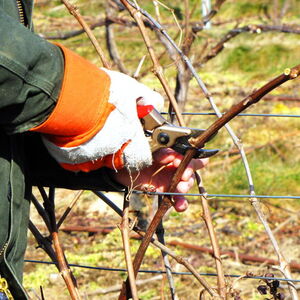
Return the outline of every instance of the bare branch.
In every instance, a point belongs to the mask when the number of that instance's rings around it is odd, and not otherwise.
[[[50,232],[52,239],[58,266],[60,273],[63,278],[65,282],[69,292],[72,300],[80,300],[81,298],[77,286],[74,276],[73,276],[65,257],[58,237],[58,233],[55,215],[55,211],[54,196],[55,190],[52,186],[49,189],[49,194],[48,201],[44,202],[45,210],[49,216],[51,228],[51,232]]]
[[[75,17],[86,33],[87,34],[96,50],[99,55],[102,62],[103,66],[109,69],[110,69],[110,65],[106,58],[105,57],[104,53],[90,28],[84,20],[80,14],[76,6],[72,5],[68,0],[61,0],[65,6],[66,6],[70,13],[71,14]]]
[[[110,57],[117,66],[120,71],[128,75],[128,71],[124,65],[120,57],[115,40],[114,34],[113,23],[114,22],[107,22],[105,23],[106,35],[106,42]],[[114,8],[111,6],[109,2],[106,5],[106,12],[107,20],[111,17],[112,17],[115,12]]]
[[[56,256],[55,252],[53,249],[51,241],[43,236],[33,223],[30,219],[28,227],[31,232],[35,238],[38,244],[38,246],[44,250],[55,264],[56,264],[57,268],[58,268]]]
[[[183,120],[178,108],[176,100],[172,93],[172,92],[163,74],[163,71],[161,66],[160,66],[155,54],[149,38],[145,31],[145,26],[143,21],[142,21],[140,12],[132,7],[126,0],[121,0],[121,1],[128,10],[137,23],[140,30],[146,46],[153,63],[154,71],[153,69],[154,74],[158,77],[167,95],[169,100],[172,104],[174,110],[179,123],[179,124],[183,124]]]
[[[42,187],[38,187],[41,193],[42,197],[44,201],[44,210],[37,201],[33,202],[37,209],[39,213],[45,221],[49,229],[51,237],[50,239],[44,237],[30,220],[29,224],[29,228],[32,233],[36,239],[39,245],[49,256],[56,265],[59,271],[65,282],[71,297],[74,300],[79,300],[81,299],[77,288],[76,281],[68,265],[58,238],[58,232],[57,228],[55,215],[54,194],[54,188],[50,187],[49,190],[49,197],[46,193]]]
[[[128,275],[130,287],[132,298],[134,300],[139,300],[137,292],[135,277],[132,261],[130,248],[129,239],[129,194],[126,192],[124,195],[123,213],[122,220],[120,227],[122,235],[123,246],[125,255],[125,259],[127,268]]]
[[[127,2],[122,1],[131,14],[135,19],[138,25],[151,57],[155,70],[161,70],[161,68],[151,45],[150,40],[147,35],[145,31],[144,23],[141,21],[138,10],[133,9]],[[174,102],[173,96],[168,93],[169,88],[163,76],[162,77],[162,72],[155,72],[156,76],[158,77],[162,84],[165,90],[174,109],[178,119],[180,125],[183,126],[184,122],[180,115],[178,115],[179,111],[176,104],[178,103]],[[142,261],[143,257],[148,246],[150,240],[146,243],[144,239],[139,249],[135,258],[134,263],[135,272],[137,273]],[[206,281],[204,287],[210,289],[208,290],[212,295],[216,296],[213,290],[208,287]],[[125,295],[125,286],[120,295],[120,299],[123,299]],[[225,291],[224,284],[220,290]],[[148,239],[152,237],[153,233],[149,235]],[[154,228],[159,225],[157,224],[152,226]],[[127,296],[129,296],[128,289],[127,290]],[[158,222],[161,223],[161,220]],[[150,230],[148,229],[147,233]],[[221,277],[224,276],[220,275]]]
[[[178,300],[178,295],[177,297],[176,293],[173,276],[172,277],[172,272],[171,265],[168,258],[167,253],[162,250],[161,251],[165,268],[168,280],[171,297],[172,300]],[[164,229],[163,222],[162,219],[158,227],[157,228],[156,233],[158,241],[162,244],[165,245],[165,241],[164,236],[165,231]],[[160,204],[162,200],[162,196],[158,196],[158,204]]]
[[[198,281],[201,285],[202,284],[207,282],[199,275],[197,270],[189,263],[187,259],[184,258],[179,256],[173,251],[152,237],[150,240],[152,244],[169,255],[173,258],[180,264],[181,264],[187,268],[194,276]],[[102,193],[98,191],[92,191],[100,198],[110,207],[120,216],[122,216],[122,210],[121,210],[108,198]],[[132,229],[142,237],[144,237],[145,233],[136,226]],[[211,294],[214,294],[213,290]]]
[[[221,257],[219,245],[217,237],[214,228],[211,215],[209,209],[207,198],[205,197],[207,193],[204,187],[202,178],[201,177],[200,173],[196,172],[195,174],[198,187],[199,191],[199,193],[205,195],[201,197],[201,201],[203,212],[203,219],[206,225],[209,235],[213,251],[213,254],[215,261],[218,277],[217,276],[218,282],[218,292],[222,299],[226,299],[227,298],[226,287],[225,275],[223,270]]]
[[[253,181],[249,165],[243,146],[241,142],[234,133],[230,126],[224,122],[224,125],[240,152],[245,169],[248,181],[250,192],[253,197],[251,202],[259,218],[263,224],[268,235],[273,245],[274,250],[278,255],[280,263],[282,262],[282,266],[285,267],[286,265],[285,259],[283,257],[280,253],[279,249],[278,244],[271,231],[259,205],[258,199],[254,198],[255,194]],[[194,68],[190,61],[178,47],[165,31],[160,24],[155,21],[146,11],[142,11],[143,15],[147,16],[149,20],[154,24],[169,41],[172,46],[176,49],[181,58],[187,65],[191,72],[194,76],[199,86],[210,103],[219,118],[222,119],[222,115],[213,100],[205,85]],[[295,78],[299,75],[297,71],[298,67],[294,67],[292,73],[290,73],[291,69],[287,72],[289,78],[283,80],[280,84],[287,80]],[[290,285],[291,289],[291,293],[294,299],[298,299],[297,295],[294,288]],[[287,278],[291,278],[288,268],[282,269],[280,270],[285,270],[284,276]],[[264,87],[263,89],[266,93],[262,93],[262,97],[264,95],[272,89],[269,90]],[[182,161],[183,169],[187,166],[186,162]],[[186,154],[187,164],[191,158],[187,158]],[[272,86],[276,88],[276,84]],[[176,184],[176,180],[174,180],[174,184]],[[175,188],[175,187],[171,185],[171,188]],[[268,84],[266,87],[270,87]],[[285,74],[282,75],[284,78]],[[258,100],[261,98],[257,98]]]
[[[226,43],[235,37],[242,33],[248,32],[256,34],[259,34],[263,32],[280,32],[285,33],[300,34],[300,28],[298,27],[294,27],[286,25],[281,25],[277,26],[273,25],[249,25],[241,27],[240,27],[230,30],[215,46],[211,48],[210,52],[199,62],[194,65],[199,66],[200,66],[204,64],[211,59],[218,55],[225,47],[225,43]]]
[[[300,72],[300,65],[288,70],[283,74],[277,77],[235,105],[226,113],[212,124],[203,134],[198,137],[193,139],[191,143],[196,148],[189,149],[175,173],[169,188],[169,192],[174,192],[184,171],[189,163],[196,153],[197,148],[203,148],[208,140],[220,129],[237,115],[250,106],[256,103],[266,94],[280,85],[289,80],[297,78]],[[160,221],[169,208],[173,205],[172,200],[166,196],[163,201],[149,226],[149,227],[141,244],[134,261],[134,267],[137,271],[143,259],[143,256]],[[267,230],[268,226],[264,216],[257,201],[252,200],[257,213],[262,222],[263,223],[278,255],[278,259],[282,266],[281,271],[285,271],[284,275],[287,276],[288,272],[288,265],[280,252],[276,241],[273,236],[271,230]],[[209,287],[204,285],[205,288],[214,295],[216,294]],[[124,294],[120,299],[124,299],[125,295]],[[292,293],[294,296],[293,289],[292,288]]]
[[[69,214],[83,193],[85,191],[81,190],[79,191],[78,191],[74,198],[69,205],[60,219],[57,223],[57,229],[59,229],[62,224]]]
[[[238,253],[234,251],[221,251],[220,253],[221,255],[225,255],[234,258],[238,258],[240,261],[245,262],[255,262],[261,264],[265,264],[273,266],[279,264],[278,260],[260,256],[247,254]],[[168,241],[168,245],[177,246],[196,251],[213,255],[213,250],[207,247],[186,243],[185,243],[181,241],[174,240]],[[293,270],[298,271],[300,270],[300,264],[296,262],[291,262],[290,265]]]

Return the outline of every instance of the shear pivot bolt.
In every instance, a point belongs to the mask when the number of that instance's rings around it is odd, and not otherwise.
[[[168,143],[170,139],[168,134],[164,133],[159,133],[158,138],[159,143],[164,145],[168,144]]]

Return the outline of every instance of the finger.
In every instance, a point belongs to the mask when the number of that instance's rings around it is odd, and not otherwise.
[[[185,211],[188,207],[188,203],[187,199],[182,196],[174,196],[174,207],[177,212],[181,212]]]
[[[187,181],[181,181],[177,184],[176,191],[176,192],[181,193],[186,193],[190,190],[194,183],[194,177],[192,177]]]
[[[207,165],[209,160],[207,159],[193,159],[184,171],[182,175],[181,180],[185,181],[189,180],[190,177],[193,176],[194,172],[202,168]]]
[[[153,154],[153,160],[158,163],[161,164],[168,164],[172,162],[172,164],[174,160],[178,155],[175,151],[169,148],[164,148],[157,151]]]
[[[190,162],[194,165],[193,166],[194,171],[198,170],[204,167],[208,164],[209,160],[209,158],[204,158],[202,159],[194,159]]]
[[[155,152],[153,156],[153,159],[157,162],[161,164],[167,164],[172,163],[175,168],[177,168],[180,164],[184,156],[174,151],[173,149],[169,148],[164,148]],[[208,158],[205,158],[201,159],[192,159],[188,167],[192,167],[194,171],[200,169],[204,167],[208,164],[209,160]]]
[[[181,178],[182,181],[188,181],[193,175],[194,177],[193,173],[194,175],[194,169],[189,165],[184,171]]]
[[[202,159],[192,159],[188,166],[192,167],[195,171],[196,170],[200,169],[204,167],[208,164],[209,160],[208,158],[204,158]],[[173,161],[174,167],[176,167],[177,168],[180,164],[183,158],[183,156],[179,154],[175,156]]]

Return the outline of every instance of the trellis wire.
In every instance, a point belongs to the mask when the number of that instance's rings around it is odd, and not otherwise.
[[[190,193],[178,193],[172,192],[174,193],[166,192],[146,192],[135,190],[131,192],[138,194],[157,195],[168,195],[175,196],[179,195],[184,196],[196,196],[215,197],[224,197],[229,198],[227,197],[238,198],[251,198],[254,196],[250,195],[228,194],[210,194]],[[273,195],[275,196],[269,195],[256,195],[257,198],[276,199],[289,199],[293,200],[300,199],[300,196],[279,195]]]
[[[226,195],[218,194],[195,194],[187,193],[189,194],[171,193],[146,193],[152,195],[176,195],[195,196],[218,197],[244,198],[253,198],[253,195],[234,195],[224,194]],[[237,277],[253,279],[275,280],[295,282],[300,282],[300,280],[297,280],[285,278],[266,277],[260,276],[255,276],[233,275],[224,275],[227,277]],[[300,115],[274,114],[239,114],[239,116],[267,117],[300,117]],[[126,269],[117,269],[96,267],[86,266],[73,264],[69,264],[69,266],[75,267],[95,269],[99,270],[116,271],[121,271],[126,272]],[[300,199],[300,196],[281,196],[259,195],[255,195],[255,198],[268,198],[291,199]],[[220,115],[215,113],[183,113],[183,115]],[[151,273],[157,273],[161,274],[167,272],[161,271],[141,270],[138,272]],[[45,262],[39,261],[25,260],[25,262],[32,262],[50,264],[55,264],[52,262]],[[172,272],[173,274],[180,275],[192,275],[188,272]],[[217,274],[207,273],[198,273],[204,276],[217,276]]]
[[[188,197],[197,196],[231,198],[252,198],[252,195],[223,194],[211,194],[189,193],[174,193],[143,192],[134,190],[133,193],[140,194],[147,194],[152,196],[163,195],[172,195],[170,196],[180,195]],[[286,282],[300,283],[300,279],[295,279],[276,277],[257,276],[243,275],[225,274],[224,276],[228,278],[240,278],[244,279],[267,280],[276,280]],[[127,269],[123,268],[117,268],[99,267],[83,265],[69,263],[70,267],[90,269],[95,270],[121,272],[127,272]],[[299,200],[300,196],[278,195],[256,195],[257,198],[272,199],[282,199]],[[240,116],[253,116],[282,117],[300,117],[299,115],[291,115],[257,114],[240,114]],[[110,202],[109,205],[116,211],[121,210],[114,203],[101,192],[93,191],[96,195],[106,202],[104,196]],[[53,265],[56,263],[52,262],[26,259],[24,262],[29,263],[37,263],[42,264]],[[157,270],[139,270],[139,273],[161,274],[165,274],[165,271]],[[172,271],[172,275],[192,275],[192,272],[176,272]],[[186,115],[215,115],[215,113],[183,113]],[[198,273],[202,276],[213,277],[219,276],[215,273]]]
[[[170,196],[180,195],[188,197],[191,196],[220,197],[225,198],[251,198],[254,196],[252,195],[222,194],[210,194],[188,193],[171,193],[145,192],[134,190],[133,193],[140,194],[145,194],[153,196],[161,195],[172,195]],[[296,283],[300,282],[300,279],[294,279],[274,277],[258,276],[241,275],[225,274],[225,277],[230,278],[237,278],[263,280],[276,280],[286,282],[291,282]],[[237,115],[243,117],[294,117],[298,118],[300,115],[282,114],[266,114],[244,113]],[[263,199],[280,199],[299,200],[300,196],[280,195],[255,195],[255,197]],[[70,264],[70,266],[76,267],[87,268],[96,270],[113,271],[126,272],[126,269],[121,269],[100,267],[96,267],[80,265]],[[139,273],[163,274],[167,273],[165,271],[155,270],[139,270]],[[184,112],[183,115],[216,115],[216,113],[208,113],[204,112],[202,113],[198,113]],[[176,272],[172,271],[172,275],[193,275],[189,272]],[[199,275],[204,276],[219,276],[215,273],[199,273]],[[106,196],[101,193],[95,192],[103,201]],[[37,261],[37,263],[43,263],[38,261]]]
[[[145,192],[134,190],[133,193],[140,194],[145,194],[153,196],[161,195],[172,195],[170,196],[180,195],[188,197],[191,196],[220,197],[225,198],[251,198],[254,196],[252,195],[222,194],[210,194],[188,193],[171,193]],[[296,283],[300,282],[300,279],[294,279],[274,277],[258,276],[241,275],[225,274],[225,277],[230,278],[237,278],[263,280],[276,280],[286,282],[291,282]],[[299,200],[300,196],[280,195],[256,195],[255,197],[263,199],[282,199]],[[300,115],[282,114],[239,114],[239,116],[266,117],[300,117]],[[119,268],[119,269],[114,268],[100,267],[87,266],[81,265],[70,264],[70,266],[77,267],[92,269],[96,270],[125,272],[128,270]],[[155,270],[139,270],[139,273],[163,274],[167,273],[165,271]],[[216,115],[216,113],[194,113],[186,112],[182,115]],[[176,272],[172,271],[172,275],[193,275],[189,272]],[[216,273],[199,273],[199,275],[204,276],[211,276],[215,277],[218,276]],[[109,200],[104,194],[97,192],[94,193],[104,200],[103,197],[107,198]],[[111,202],[109,205],[114,204],[110,201]],[[38,261],[37,261],[37,263],[43,263]]]
[[[267,280],[277,280],[289,282],[300,282],[300,280],[296,280],[289,278],[284,278],[266,277],[260,276],[238,275],[225,275],[225,277],[231,277],[252,279]],[[226,195],[218,194],[193,194],[190,193],[186,194],[180,194],[187,196],[195,196],[218,197],[245,198],[253,198],[253,194],[251,195],[234,195],[224,194]],[[239,114],[239,116],[267,117],[300,117],[300,115],[274,114]],[[74,267],[86,268],[99,270],[116,271],[122,271],[126,273],[127,269],[117,269],[98,267],[87,266],[74,264],[69,264],[69,266]],[[300,196],[279,196],[259,195],[255,195],[255,198],[268,198],[291,199],[300,199]],[[206,89],[206,88],[198,76],[195,73],[194,75],[199,82],[199,84],[208,96],[208,100],[210,100],[211,96]],[[189,113],[187,112],[182,115],[217,115],[220,117],[223,113]],[[155,270],[140,270],[139,273],[152,273],[161,274],[167,272]],[[147,193],[153,195],[179,195],[179,193]],[[49,264],[56,264],[53,262],[45,262],[41,261],[25,260],[25,262],[31,262]],[[173,274],[178,275],[193,275],[189,272],[172,272]],[[218,276],[217,274],[209,273],[198,273],[204,276]],[[189,60],[188,62],[183,55],[183,59],[188,66],[189,64]],[[159,29],[163,31],[163,27]]]
[[[249,117],[285,117],[300,118],[300,115],[294,114],[268,114],[250,113],[241,113],[236,116]],[[197,113],[189,112],[183,112],[180,114],[185,115],[190,115],[195,116],[199,115],[210,116],[216,116],[217,114],[213,112],[195,112]],[[162,112],[161,114],[166,114],[164,115],[170,114],[166,112]],[[224,114],[223,112],[222,114]]]
[[[151,192],[145,192],[134,190],[133,193],[138,194],[146,194],[152,196],[159,196],[168,195],[172,196],[181,195],[187,197],[191,197],[202,196],[216,198],[252,198],[253,195],[224,194],[211,194],[189,193]],[[257,276],[243,275],[225,274],[225,277],[230,278],[254,279],[257,280],[276,280],[284,282],[289,282],[300,283],[300,279],[295,279],[276,277]],[[286,117],[299,118],[300,115],[290,114],[266,114],[246,113],[242,113],[237,116],[246,117]],[[70,267],[82,268],[96,270],[106,271],[123,272],[127,272],[127,269],[123,268],[117,268],[99,267],[75,264],[69,264]],[[255,195],[256,198],[267,199],[280,199],[299,200],[300,196],[280,195]],[[183,115],[204,116],[213,116],[217,113],[208,112],[184,112]],[[96,195],[106,202],[103,198],[104,196],[110,202],[109,204],[116,212],[121,210],[108,198],[100,192],[94,191]],[[139,273],[163,274],[167,273],[165,271],[157,270],[139,270]],[[35,263],[53,265],[56,263],[44,261],[26,259],[24,262],[29,263]],[[192,275],[192,272],[176,272],[172,271],[172,275]],[[202,276],[213,277],[219,276],[215,273],[198,273]]]
[[[254,276],[248,275],[247,275],[225,274],[225,277],[234,278],[252,279],[261,280],[271,280],[286,281],[290,281],[298,283],[299,282],[300,284],[300,279],[291,279],[279,277]],[[69,263],[69,266],[72,267],[89,269],[105,271],[120,272],[127,272],[127,269],[123,268],[119,268],[99,267],[91,266],[75,264]],[[29,263],[37,263],[42,264],[55,265],[55,263],[54,262],[35,260],[25,259],[24,262]],[[142,269],[137,272],[141,273],[162,274],[166,274],[166,271],[156,270],[144,270]],[[194,275],[190,272],[178,272],[172,271],[172,274],[177,275]],[[208,276],[215,277],[218,275],[215,273],[199,273],[199,275],[204,276]]]
[[[283,275],[287,278],[291,278],[290,270],[287,266],[287,261],[282,253],[277,241],[274,236],[263,212],[262,212],[260,204],[258,200],[255,196],[255,192],[253,180],[252,176],[246,155],[242,144],[239,138],[235,134],[229,125],[225,124],[224,126],[227,130],[237,148],[239,149],[245,169],[249,187],[250,193],[252,197],[250,201],[259,219],[264,226],[265,230],[269,237],[275,252],[277,255],[279,263],[279,268]],[[221,117],[221,113],[215,104],[210,93],[208,91],[205,85],[193,67],[189,59],[185,56],[183,52],[170,37],[166,32],[163,27],[146,12],[141,9],[137,5],[131,4],[138,12],[147,17],[147,19],[154,24],[156,28],[168,41],[173,47],[179,55],[181,59],[186,65],[195,78],[199,86],[213,109],[216,113],[218,117]],[[143,246],[146,246],[149,241],[150,234],[153,230],[148,230],[147,233],[148,240],[144,239],[141,245],[142,245],[140,249],[144,249]],[[290,287],[290,292],[293,299],[299,299],[294,288],[291,284]],[[157,221],[160,215],[156,214],[157,218],[152,220]],[[218,279],[222,277],[218,271]],[[219,286],[218,286],[221,291],[224,289]],[[208,130],[214,128],[210,126]],[[138,254],[143,253],[141,250]],[[131,1],[127,0],[127,4]],[[158,212],[162,213],[162,210]],[[131,15],[133,13],[130,11]],[[137,21],[137,18],[134,19]],[[218,252],[218,246],[217,249]]]

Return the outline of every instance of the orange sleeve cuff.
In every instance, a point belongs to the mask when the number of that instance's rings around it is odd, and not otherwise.
[[[104,125],[107,118],[111,111],[115,108],[112,104],[108,103],[109,95],[110,78],[106,73],[80,56],[60,44],[56,44],[62,50],[65,61],[65,66],[63,82],[59,98],[53,111],[45,122],[30,130],[46,134],[48,139],[52,142],[61,147],[72,147],[83,143],[95,135]]]

